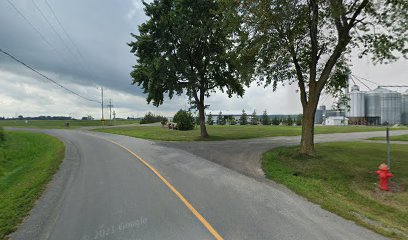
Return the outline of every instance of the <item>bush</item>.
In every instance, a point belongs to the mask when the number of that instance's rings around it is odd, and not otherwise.
[[[293,126],[293,120],[290,115],[289,115],[286,121],[286,124],[289,126]]]
[[[297,126],[301,126],[302,124],[303,119],[303,115],[302,114],[298,114],[300,115],[297,115],[296,120],[296,124]]]
[[[168,118],[164,119],[161,121],[161,125],[163,126],[167,124],[168,120],[166,119]]]
[[[5,140],[5,135],[4,131],[2,127],[0,127],[0,142],[6,141]]]
[[[280,120],[276,117],[274,117],[274,119],[272,121],[272,125],[279,125],[280,124]]]
[[[155,115],[150,112],[148,112],[143,118],[140,122],[140,124],[156,123],[159,122],[163,123],[164,121],[164,124],[167,123],[167,118],[163,116],[157,115]]]
[[[195,125],[195,120],[191,113],[192,112],[189,112],[184,110],[180,110],[174,115],[173,122],[177,123],[177,126],[178,130],[184,130],[182,131],[189,130],[193,130]]]

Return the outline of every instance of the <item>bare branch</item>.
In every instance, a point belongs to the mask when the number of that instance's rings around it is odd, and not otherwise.
[[[348,29],[350,29],[355,26],[357,18],[361,13],[364,8],[368,5],[369,1],[370,0],[363,0],[361,4],[358,7],[351,18],[348,24]]]
[[[294,49],[293,46],[289,46],[289,48],[292,58],[293,63],[294,63],[297,76],[298,80],[298,84],[300,89],[301,101],[303,106],[307,105],[308,100],[307,99],[306,93],[305,84],[304,78],[302,73],[302,69]]]
[[[317,73],[318,53],[318,38],[317,40],[318,32],[318,13],[319,9],[318,4],[314,1],[316,0],[311,0],[310,2],[310,6],[309,6],[311,14],[312,14],[311,19],[309,22],[309,26],[311,42],[311,52],[310,73],[310,81],[315,81]]]

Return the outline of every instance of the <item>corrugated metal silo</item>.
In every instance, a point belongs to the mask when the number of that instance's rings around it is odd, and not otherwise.
[[[353,117],[364,117],[365,115],[365,93],[360,91],[359,87],[356,85],[355,85],[351,88],[351,92],[349,94],[350,101],[349,106],[350,104],[350,109],[348,113],[348,116]]]
[[[381,103],[380,108],[381,106],[381,123],[384,124],[382,123],[394,124],[401,123],[401,94],[387,89],[381,88],[380,87],[376,89],[380,94]]]
[[[402,111],[401,118],[401,123],[406,124],[408,124],[408,89],[403,95],[402,93],[401,106],[401,113]]]
[[[380,117],[381,115],[381,95],[377,90],[370,91],[365,94],[365,116],[368,117]]]

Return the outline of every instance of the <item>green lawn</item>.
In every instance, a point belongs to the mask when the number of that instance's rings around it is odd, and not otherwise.
[[[301,126],[265,126],[259,125],[253,126],[249,125],[243,126],[239,125],[229,126],[231,125],[221,126],[214,125],[212,126],[206,126],[210,137],[205,139],[200,137],[200,131],[198,126],[194,130],[188,131],[184,131],[170,130],[166,128],[158,126],[157,127],[149,126],[127,127],[120,128],[100,129],[94,130],[97,131],[125,135],[134,137],[154,140],[173,141],[192,141],[215,140],[242,139],[256,138],[280,136],[295,136],[301,134]],[[377,131],[385,131],[385,127],[346,126],[317,126],[315,131],[317,134],[336,133],[358,132]],[[397,129],[408,129],[408,128],[394,128]]]
[[[76,128],[88,126],[101,126],[101,120],[28,120],[27,124],[24,120],[0,120],[0,126],[7,127],[16,127],[39,128],[66,128],[64,129],[72,128]],[[116,120],[114,125],[119,125],[139,123],[139,120]],[[65,125],[68,121],[70,127],[66,127]],[[109,125],[109,120],[105,123]]]
[[[4,239],[8,234],[16,230],[17,226],[28,213],[33,206],[35,201],[40,195],[46,184],[52,177],[59,167],[64,155],[64,144],[55,138],[44,134],[27,132],[20,132],[6,131],[6,136],[5,141],[0,141],[0,239]]]
[[[392,172],[395,176],[392,181],[396,192],[382,192],[378,190],[378,177],[375,173],[379,164],[386,160],[386,145],[377,143],[345,142],[341,143],[332,143],[316,144],[318,155],[315,157],[307,157],[298,155],[296,147],[280,147],[264,153],[262,161],[262,167],[265,173],[266,177],[285,185],[295,192],[320,205],[324,208],[346,218],[356,222],[388,237],[399,239],[408,239],[408,148],[404,145],[392,145],[391,150],[393,162],[392,167]]]
[[[391,136],[390,139],[392,141],[408,141],[408,135],[401,135],[397,136]],[[384,137],[377,137],[375,138],[370,138],[370,140],[384,140],[385,142],[386,138]]]

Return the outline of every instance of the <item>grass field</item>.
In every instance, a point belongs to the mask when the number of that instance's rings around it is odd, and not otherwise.
[[[239,125],[231,126],[228,125],[224,126],[215,125],[211,126],[206,126],[210,137],[204,139],[200,137],[200,131],[198,127],[190,131],[183,131],[171,130],[162,127],[144,126],[103,129],[98,129],[94,131],[106,132],[134,137],[154,140],[173,141],[194,141],[217,140],[240,139],[258,138],[280,136],[295,136],[301,134],[301,126],[266,126],[258,125],[254,126],[250,125],[243,126]],[[316,126],[315,130],[316,134],[339,133],[377,131],[385,131],[384,127],[347,126]],[[397,128],[395,129],[408,129],[408,128]]]
[[[408,141],[408,135],[401,135],[397,136],[391,136],[390,139],[392,141]],[[384,140],[385,142],[386,138],[384,137],[377,137],[375,138],[371,138],[368,140]]]
[[[27,132],[20,132],[5,131],[5,141],[0,142],[0,239],[4,239],[6,235],[14,231],[17,226],[28,213],[33,206],[35,201],[40,195],[46,184],[57,170],[64,156],[64,144],[55,138],[44,134]]]
[[[386,145],[377,143],[345,142],[341,143],[325,143],[316,145],[318,156],[314,157],[299,156],[295,147],[285,147],[274,149],[263,154],[262,167],[267,177],[286,186],[295,192],[320,205],[324,208],[346,218],[356,222],[386,236],[396,239],[408,239],[408,146],[395,144],[390,147],[393,161],[392,172],[395,176],[392,181],[396,192],[382,192],[378,190],[378,177],[375,173],[379,164],[386,160]]]
[[[23,120],[0,120],[0,126],[7,127],[16,127],[39,128],[62,128],[66,129],[71,128],[76,128],[88,126],[101,126],[101,121],[99,120],[43,120],[28,120],[27,123]],[[139,120],[115,120],[115,125],[119,125],[139,123]],[[65,126],[66,123],[69,123],[70,127]],[[106,124],[110,123],[108,120]]]

